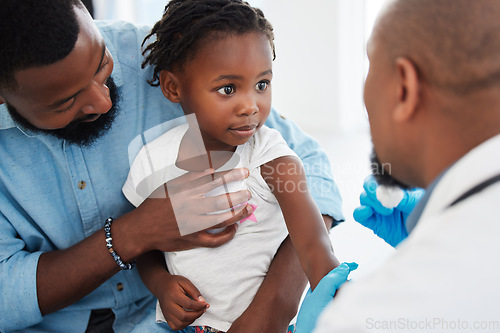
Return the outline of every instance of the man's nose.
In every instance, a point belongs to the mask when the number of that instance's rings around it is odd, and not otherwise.
[[[112,106],[112,102],[110,96],[109,88],[103,83],[93,82],[88,88],[87,96],[88,100],[86,105],[81,108],[81,112],[88,114],[102,114],[106,113],[110,110]]]

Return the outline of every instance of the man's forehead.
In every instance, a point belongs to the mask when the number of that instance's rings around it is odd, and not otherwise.
[[[380,37],[380,32],[374,29],[372,33],[368,39],[366,43],[366,52],[369,57],[373,55],[378,50],[380,42],[381,36]]]
[[[99,43],[103,43],[103,38],[100,32],[94,22],[92,18],[86,9],[75,5],[74,8],[78,23],[79,24],[80,34],[84,34],[95,40]]]
[[[70,99],[87,87],[91,79],[94,77],[104,61],[106,49],[103,38],[97,29],[81,29],[76,43],[72,51],[64,58],[50,65],[29,68],[18,71],[14,75],[19,88],[15,94],[20,98],[25,100],[35,107],[46,108],[52,108],[56,104],[61,104]]]
[[[373,33],[368,39],[366,43],[366,49],[367,55],[370,55],[373,51]]]

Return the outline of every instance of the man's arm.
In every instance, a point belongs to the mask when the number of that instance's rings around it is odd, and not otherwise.
[[[162,199],[148,199],[136,209],[116,220],[111,227],[114,249],[124,262],[131,262],[144,253],[153,250],[160,250],[166,252],[183,250],[200,246],[211,247],[221,245],[234,237],[235,227],[219,235],[208,235],[202,232],[181,236],[177,224],[177,219],[187,220],[208,221],[214,217],[205,213],[217,211],[219,206],[227,205],[227,197],[223,195],[218,197],[204,198],[203,194],[220,185],[218,181],[211,181],[212,174],[197,179],[200,174],[190,173],[169,183],[168,189],[183,197],[179,201],[186,203],[181,207],[177,207],[174,215],[169,197]],[[84,240],[65,250],[48,252],[41,255],[38,265],[37,278],[38,301],[42,314],[54,312],[80,299],[96,288],[119,270],[117,264],[107,250],[104,231],[100,230]],[[247,190],[231,194],[235,206],[248,200]],[[219,214],[219,221],[227,221],[225,227],[239,220],[230,212]],[[235,209],[236,214],[240,220],[246,213],[246,205]],[[242,179],[244,175],[240,172],[232,172],[233,176],[225,176],[226,180],[230,178]],[[202,178],[202,186],[197,185],[198,180]],[[186,189],[194,186],[192,191]],[[172,196],[173,192],[165,195]],[[88,275],[84,279],[81,275]],[[196,185],[192,185],[193,180]]]
[[[3,295],[0,301],[0,331],[19,329],[33,325],[41,321],[43,315],[59,310],[77,301],[95,289],[117,272],[119,268],[107,249],[103,229],[67,249],[55,251],[30,253],[29,249],[35,240],[23,240],[8,219],[0,212],[0,279]],[[219,237],[202,232],[181,237],[174,214],[169,203],[169,198],[163,199],[148,199],[137,209],[116,219],[112,224],[111,229],[114,250],[119,254],[124,262],[131,262],[141,254],[154,249],[165,251],[174,251],[201,246],[215,247],[229,241],[234,235],[234,231],[223,234]],[[218,218],[204,213],[217,210],[218,205],[225,207],[227,203],[227,196],[205,198],[199,193],[207,193],[210,189],[220,186],[209,174],[199,178],[189,174],[182,178],[183,183],[173,184],[185,189],[189,184],[191,190],[183,191],[185,205],[182,211],[176,211],[176,214],[184,214],[184,218],[201,219],[208,217],[226,221],[223,225],[230,225],[248,215],[245,206],[236,208],[236,216],[232,217],[232,212],[220,214]],[[234,204],[247,202],[248,198],[246,191],[232,194],[232,200]],[[245,175],[240,170],[225,176],[238,180],[243,179]]]

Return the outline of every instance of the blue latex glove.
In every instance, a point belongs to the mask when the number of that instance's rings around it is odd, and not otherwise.
[[[337,290],[347,279],[350,272],[359,266],[355,263],[343,263],[324,276],[314,290],[309,289],[300,308],[297,319],[296,328],[295,333],[309,333],[313,331],[318,317],[323,310],[333,298]]]
[[[394,247],[407,237],[408,233],[405,225],[407,217],[418,203],[425,192],[423,189],[403,190],[391,190],[392,193],[385,198],[387,202],[381,203],[381,192],[387,193],[388,188],[379,185],[373,176],[369,176],[365,178],[363,186],[364,190],[360,196],[360,204],[362,205],[354,210],[353,215],[355,220],[364,226],[370,229],[389,244]]]

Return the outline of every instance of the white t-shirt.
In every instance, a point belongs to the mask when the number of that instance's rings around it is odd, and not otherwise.
[[[186,251],[164,253],[170,274],[185,276],[197,287],[211,307],[191,325],[203,325],[226,331],[248,306],[251,302],[268,271],[269,266],[279,246],[288,234],[278,202],[260,173],[260,166],[279,157],[286,156],[296,156],[276,130],[263,126],[246,144],[237,147],[232,159],[218,170],[233,169],[235,165],[246,167],[250,172],[245,184],[253,195],[249,203],[257,206],[254,214],[257,222],[249,219],[240,224],[233,240],[217,248],[199,248]],[[161,184],[187,172],[175,166],[180,142],[188,127],[187,124],[175,128],[143,147],[134,161],[123,191],[128,200],[136,206],[146,199],[151,192]],[[161,310],[157,307],[157,320],[164,320]],[[159,172],[161,176],[151,177],[155,172]],[[239,159],[237,163],[230,161],[234,158]]]
[[[371,275],[361,280],[352,282],[344,287],[320,316],[315,331],[319,333],[341,332],[500,332],[500,267],[499,263],[500,245],[500,220],[499,213],[500,183],[495,183],[453,206],[448,206],[458,197],[481,182],[500,173],[500,136],[496,136],[477,147],[451,166],[436,185],[417,225],[408,238],[398,246],[395,255]]]

